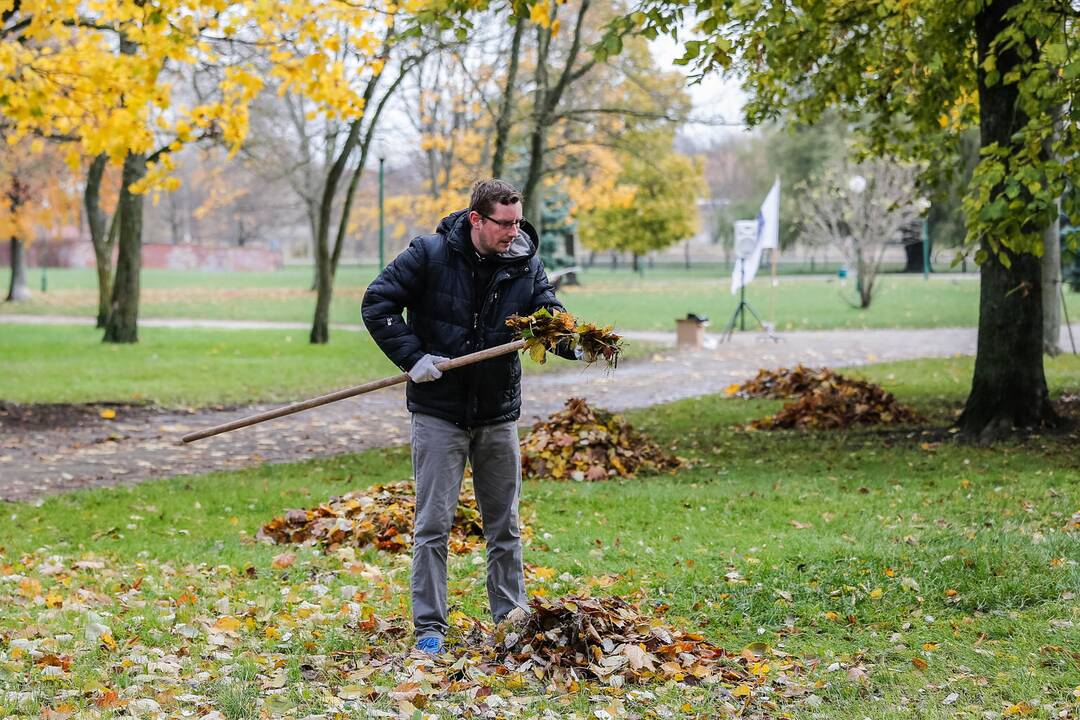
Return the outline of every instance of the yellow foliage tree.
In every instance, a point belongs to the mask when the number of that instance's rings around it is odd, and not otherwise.
[[[19,2],[0,0],[0,107],[10,142],[32,135],[62,139],[70,145],[66,157],[74,170],[84,158],[104,158],[123,167],[118,213],[119,257],[105,339],[116,342],[136,342],[141,244],[142,196],[176,188],[173,154],[188,143],[203,139],[219,140],[235,152],[247,133],[249,105],[270,77],[281,91],[299,92],[316,100],[325,115],[351,120],[364,110],[364,98],[353,90],[349,80],[364,67],[377,74],[382,68],[373,51],[344,60],[335,52],[341,33],[357,39],[356,47],[375,50],[384,14],[331,0],[156,0],[152,3],[141,0]],[[250,48],[269,48],[268,59]]]
[[[58,237],[64,225],[78,223],[78,190],[63,171],[63,159],[52,145],[36,139],[0,146],[0,239],[8,239],[11,271],[7,301],[22,301],[30,298],[25,275],[25,251],[36,239]]]

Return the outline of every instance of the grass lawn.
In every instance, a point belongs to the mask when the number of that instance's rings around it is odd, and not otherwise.
[[[887,718],[1075,718],[1080,710],[1080,519],[1080,456],[1077,435],[1034,437],[992,447],[959,445],[911,430],[748,434],[732,427],[777,409],[778,403],[710,397],[634,412],[630,421],[695,463],[677,475],[588,484],[528,481],[523,494],[533,539],[526,549],[532,590],[555,596],[578,591],[640,599],[643,609],[667,604],[666,621],[737,652],[755,642],[768,645],[761,686],[779,687],[781,668],[796,663],[806,669],[792,678],[814,694],[770,709],[757,697],[745,710],[774,717]],[[272,559],[286,549],[251,542],[259,525],[286,508],[311,506],[333,494],[410,475],[406,448],[51,497],[39,505],[9,504],[0,537],[0,715],[109,717],[123,701],[152,699],[168,714],[219,712],[230,720],[275,716],[369,717],[401,709],[391,693],[410,677],[379,664],[342,667],[342,660],[404,651],[408,637],[365,631],[376,619],[397,627],[407,619],[408,559],[367,552],[327,554],[301,548],[288,568]],[[733,697],[731,685],[651,685],[651,697],[596,684],[568,693],[550,693],[532,677],[502,676],[468,665],[464,683],[490,686],[502,717],[719,717]],[[944,428],[967,388],[954,387],[967,361],[941,360],[867,367],[859,370],[917,407],[933,428]],[[483,553],[452,557],[450,598],[455,624],[485,614]],[[423,712],[440,717],[463,717],[476,699],[463,692],[435,693],[444,669],[411,677],[431,697]],[[1049,363],[1053,392],[1080,390],[1080,362],[1062,357]],[[373,691],[368,704],[346,699]]]
[[[775,289],[764,277],[751,286],[746,296],[758,312],[781,329],[974,326],[977,322],[979,284],[975,274],[961,278],[938,276],[925,281],[919,276],[883,275],[873,305],[866,311],[853,308],[854,288],[850,279],[843,287],[835,277],[784,275]],[[273,273],[223,273],[145,270],[140,310],[142,317],[190,318],[311,322],[315,299],[310,289],[310,269],[289,268]],[[638,274],[599,268],[582,273],[582,286],[563,288],[561,298],[571,311],[589,321],[614,323],[619,328],[645,330],[673,330],[673,319],[694,312],[711,317],[714,327],[722,327],[734,308],[728,276],[666,269]],[[93,274],[83,270],[51,270],[49,293],[36,293],[29,303],[0,305],[0,313],[95,315],[97,302]],[[343,267],[339,273],[331,309],[332,323],[360,324],[359,309],[364,289],[374,274],[374,267]],[[1068,311],[1073,322],[1080,318],[1080,293],[1067,293]]]
[[[0,400],[23,403],[79,403],[94,402],[153,403],[168,407],[182,407],[292,401],[399,373],[366,333],[340,332],[327,345],[310,345],[306,331],[141,328],[139,342],[131,345],[102,344],[100,331],[85,326],[0,326],[0,367]],[[528,374],[564,368],[571,363],[554,356],[541,366],[522,356],[523,367]],[[651,353],[656,347],[647,343],[631,343],[625,356],[638,357]]]

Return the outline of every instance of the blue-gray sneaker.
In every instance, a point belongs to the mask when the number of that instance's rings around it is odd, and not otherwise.
[[[418,639],[416,649],[431,655],[438,655],[443,652],[444,644],[442,637],[437,636],[428,636]]]

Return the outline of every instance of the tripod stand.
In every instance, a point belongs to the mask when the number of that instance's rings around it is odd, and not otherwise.
[[[736,323],[740,325],[740,331],[746,331],[746,312],[750,313],[772,341],[778,342],[779,338],[773,331],[772,327],[764,323],[754,309],[745,299],[745,259],[739,259],[740,275],[740,301],[721,336],[720,342],[730,341],[733,334]]]

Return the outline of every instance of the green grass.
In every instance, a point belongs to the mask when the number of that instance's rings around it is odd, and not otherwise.
[[[1080,532],[1063,530],[1080,504],[1078,436],[1040,436],[987,448],[928,440],[918,428],[896,431],[744,433],[732,427],[774,410],[779,403],[707,397],[632,413],[631,421],[695,463],[676,475],[594,484],[527,482],[523,493],[534,539],[526,550],[526,562],[554,569],[554,575],[530,587],[553,596],[578,590],[600,575],[618,573],[618,584],[591,592],[641,597],[646,605],[668,604],[667,622],[693,630],[734,651],[757,641],[795,655],[812,665],[807,682],[819,682],[817,716],[843,718],[994,717],[1023,700],[1038,717],[1074,717],[1078,707],[1080,624]],[[30,683],[36,698],[18,709],[35,715],[64,691],[98,682],[138,687],[137,669],[124,670],[117,661],[132,643],[175,653],[178,643],[162,607],[188,626],[220,616],[222,598],[228,598],[232,613],[253,621],[228,659],[207,658],[197,640],[182,643],[194,656],[186,667],[209,677],[189,684],[228,718],[255,717],[253,697],[294,708],[296,717],[326,709],[299,665],[361,643],[329,609],[319,622],[301,622],[297,603],[321,603],[309,588],[318,583],[337,599],[343,586],[360,586],[378,618],[407,618],[407,559],[363,551],[356,560],[382,569],[377,582],[352,573],[349,560],[300,548],[296,564],[285,570],[272,570],[270,558],[284,549],[250,542],[259,525],[285,508],[312,506],[332,494],[410,475],[407,449],[398,448],[291,465],[276,465],[52,497],[37,505],[12,504],[0,529],[2,575],[29,577],[71,602],[82,585],[96,592],[80,600],[106,616],[121,650],[74,653],[71,678],[47,681],[27,659],[11,659],[10,641],[26,628],[40,636],[75,635],[61,650],[80,645],[85,609],[49,609],[20,594],[18,580],[0,583],[0,711],[5,707],[2,690]],[[861,368],[860,373],[884,384],[942,428],[963,397],[952,381],[967,361],[939,360]],[[451,601],[454,611],[482,618],[486,605],[481,553],[451,559]],[[530,708],[591,713],[587,697],[554,698],[532,683],[520,688],[493,683],[498,693],[532,697]],[[672,707],[688,701],[707,716],[719,714],[715,693],[676,686],[652,689]],[[103,559],[107,568],[95,574],[43,574],[40,563],[54,554],[67,564],[78,558]],[[1062,357],[1049,363],[1054,392],[1080,388],[1080,361]],[[259,684],[279,663],[289,675],[288,693],[273,701]],[[272,642],[264,629],[291,628],[291,641]],[[852,665],[867,670],[865,685],[847,674]],[[786,710],[801,718],[812,711],[798,704]],[[87,703],[86,694],[73,693],[68,702]],[[118,599],[140,577],[141,589]]]
[[[167,407],[185,407],[291,401],[399,373],[366,333],[339,332],[328,345],[310,345],[305,331],[141,328],[139,343],[128,345],[103,344],[100,332],[89,327],[11,325],[0,328],[4,342],[0,342],[0,399],[22,403],[81,403],[96,402],[151,403]],[[522,357],[526,373],[557,371],[573,365],[555,356],[542,366]],[[648,343],[632,343],[626,357],[643,357],[657,347]]]
[[[284,401],[361,382],[398,372],[365,334],[343,333],[331,343],[315,347],[307,342],[306,333],[295,331],[237,331],[142,328],[139,343],[128,345],[103,344],[94,328],[66,326],[56,327],[4,326],[5,343],[0,344],[0,362],[6,370],[0,378],[0,397],[13,402],[150,402],[166,406],[190,406],[245,403],[261,400]]]
[[[753,283],[746,296],[758,312],[784,330],[800,329],[975,326],[978,312],[978,279],[973,273],[962,278],[885,275],[880,278],[878,291],[869,310],[853,309],[854,287],[850,279],[844,286],[834,277],[784,275],[775,289],[765,277]],[[277,272],[241,273],[147,270],[143,274],[142,317],[282,321],[310,323],[315,308],[309,268],[288,268]],[[675,318],[694,312],[708,316],[719,329],[735,306],[728,275],[666,269],[637,274],[598,267],[581,274],[582,286],[563,288],[560,296],[570,311],[590,321],[611,322],[624,329],[673,330]],[[95,315],[97,302],[93,273],[83,270],[56,270],[49,273],[50,292],[36,293],[29,303],[0,305],[0,313]],[[339,272],[330,314],[333,323],[358,324],[362,292],[374,274],[374,266],[347,267]],[[1068,311],[1074,322],[1080,317],[1080,293],[1067,293]]]

